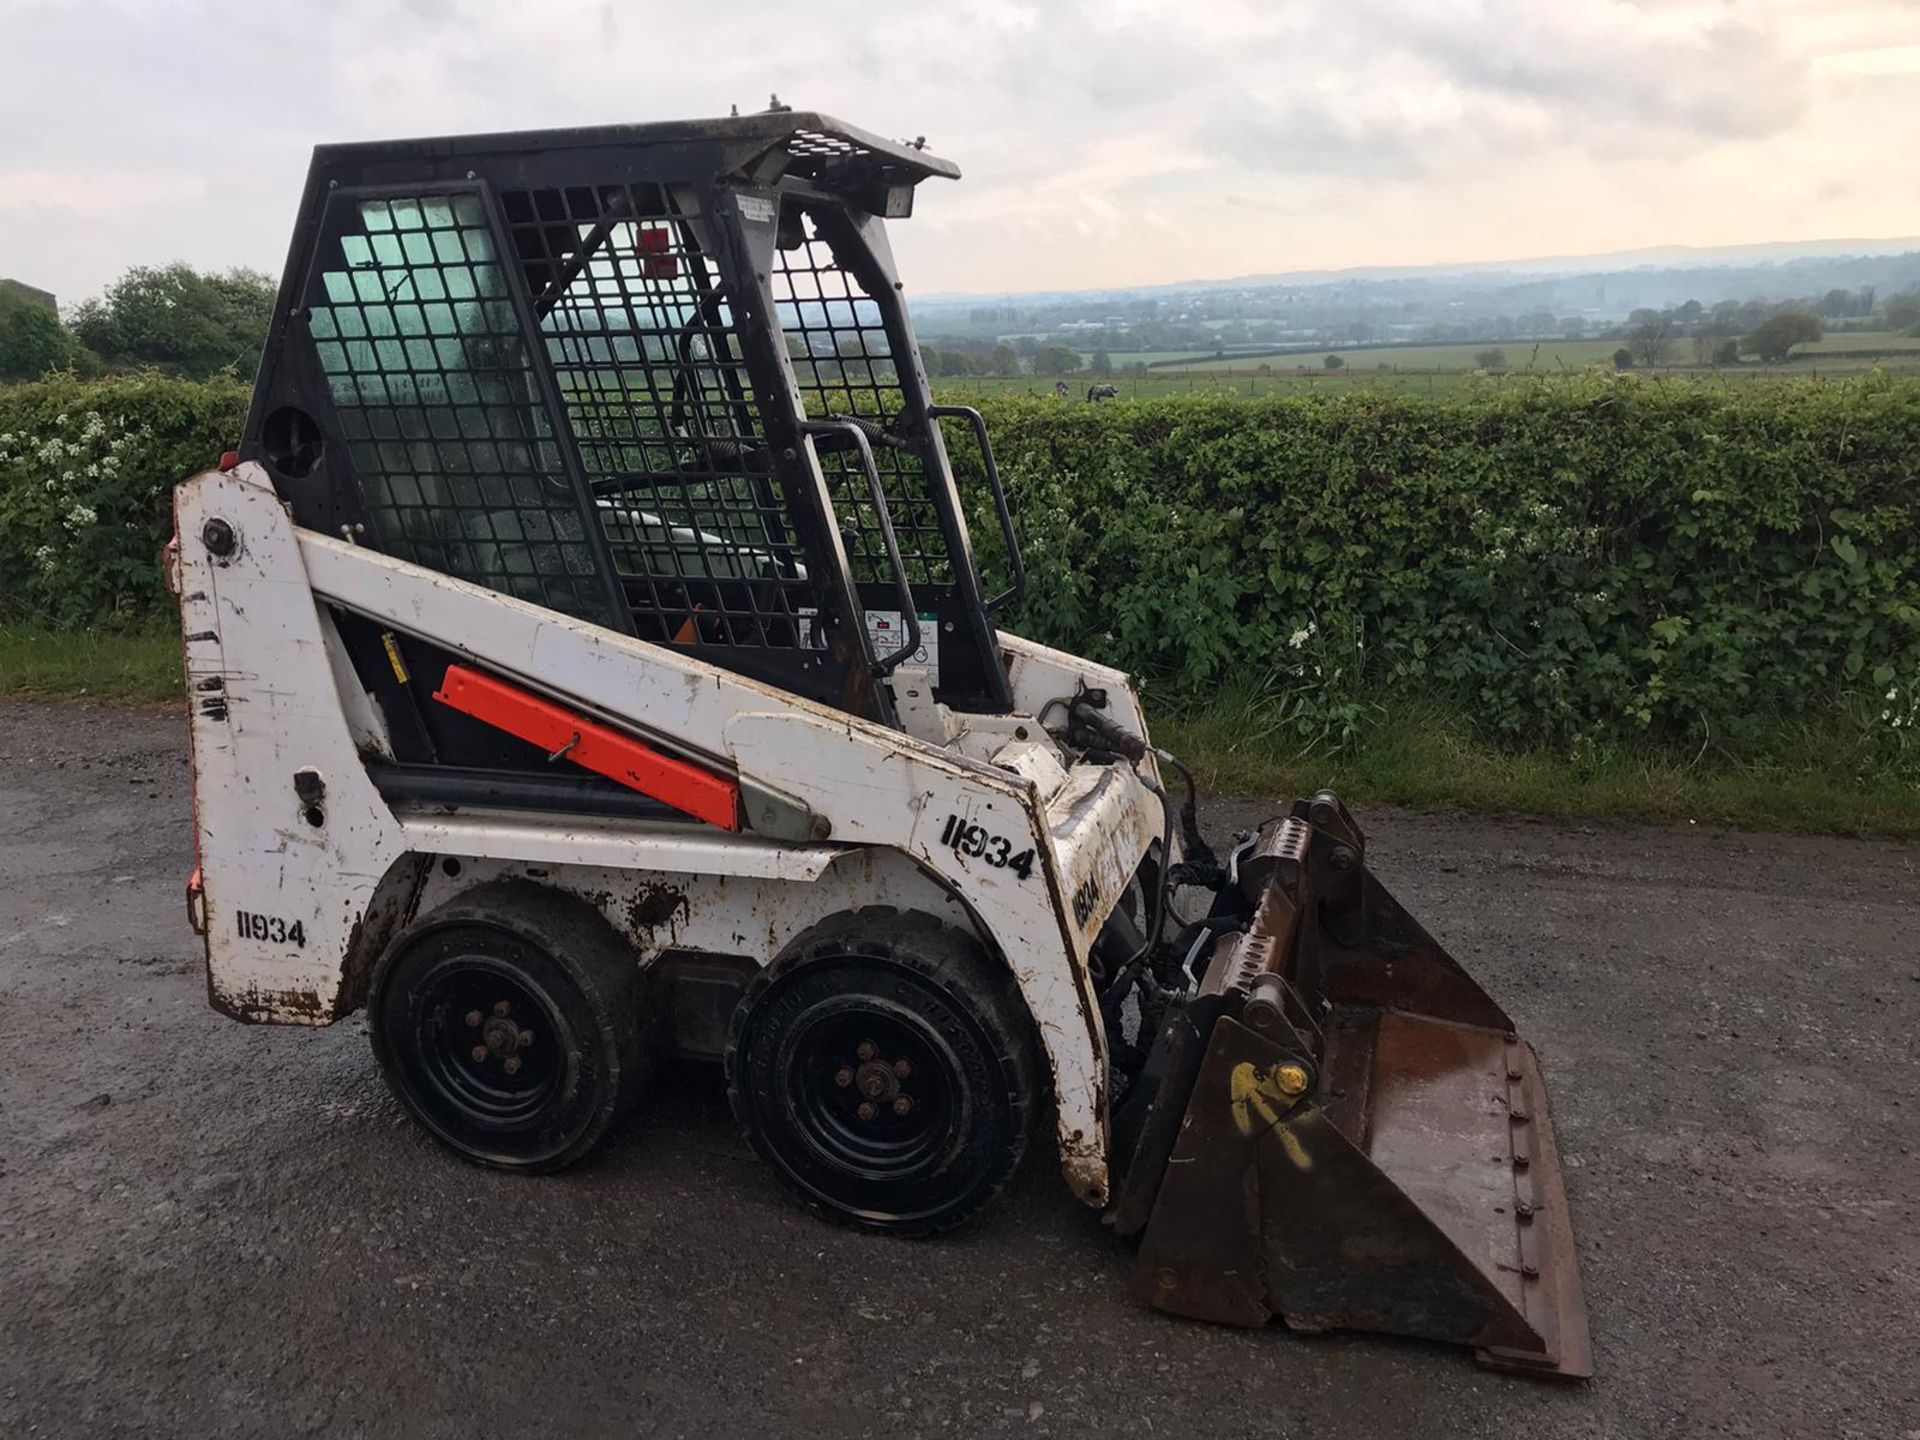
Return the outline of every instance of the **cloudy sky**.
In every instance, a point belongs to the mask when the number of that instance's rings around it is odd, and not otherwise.
[[[680,117],[760,108],[769,92],[887,134],[918,135],[963,167],[960,184],[931,183],[895,240],[912,287],[922,292],[1099,287],[1307,268],[1511,258],[1677,244],[1920,234],[1920,0],[940,0],[673,0],[334,0],[0,0],[0,271],[79,301],[131,264],[183,258],[203,267],[249,264],[278,274],[309,146],[319,141]]]

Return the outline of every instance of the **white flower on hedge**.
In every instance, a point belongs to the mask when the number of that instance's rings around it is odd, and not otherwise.
[[[1296,650],[1303,648],[1313,637],[1316,632],[1316,626],[1314,622],[1310,622],[1307,626],[1295,630],[1289,637],[1289,647]]]
[[[66,519],[69,528],[77,529],[91,526],[97,524],[98,518],[96,510],[88,505],[76,504],[67,510]]]
[[[42,545],[35,550],[34,555],[35,560],[43,572],[50,573],[54,570],[55,548],[49,545]]]

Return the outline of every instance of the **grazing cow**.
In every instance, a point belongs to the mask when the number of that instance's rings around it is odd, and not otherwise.
[[[1087,394],[1088,403],[1117,398],[1119,394],[1117,387],[1111,384],[1096,384],[1089,387]]]

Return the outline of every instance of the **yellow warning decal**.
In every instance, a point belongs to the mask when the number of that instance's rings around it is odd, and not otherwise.
[[[397,681],[404,686],[409,682],[410,676],[403,659],[394,634],[386,631],[382,636],[382,644]]]
[[[1269,1067],[1241,1061],[1230,1073],[1230,1092],[1233,1120],[1241,1136],[1250,1138],[1269,1131],[1277,1135],[1288,1158],[1300,1169],[1312,1169],[1312,1157],[1283,1122],[1284,1113],[1293,1109],[1307,1085],[1307,1074],[1300,1066],[1283,1063]]]

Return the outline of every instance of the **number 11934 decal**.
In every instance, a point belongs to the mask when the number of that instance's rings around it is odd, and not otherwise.
[[[305,942],[303,922],[297,919],[290,922],[279,916],[270,916],[259,912],[235,911],[236,934],[242,939],[303,947]]]
[[[968,822],[956,814],[949,814],[940,842],[952,848],[959,854],[981,858],[994,867],[1012,870],[1022,882],[1030,877],[1035,857],[1031,847],[1014,854],[1011,841],[1005,837],[991,834],[981,825]]]

